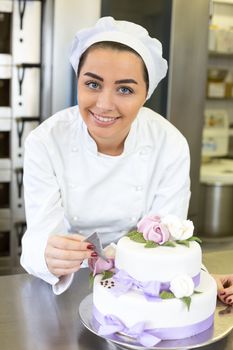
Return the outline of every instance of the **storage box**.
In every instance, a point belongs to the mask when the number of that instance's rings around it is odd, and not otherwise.
[[[217,31],[216,40],[216,51],[222,53],[232,53],[233,51],[233,31],[229,28],[230,29],[225,28],[227,29],[222,29]]]
[[[205,118],[205,123],[203,131],[202,144],[202,157],[214,157],[223,156],[227,155],[228,151],[229,139],[228,134],[229,122],[228,115],[226,110],[205,110],[204,116]]]
[[[212,98],[224,98],[225,96],[225,83],[223,82],[208,82],[207,85],[207,97]]]
[[[209,69],[208,70],[207,91],[207,97],[212,98],[225,98],[226,96],[226,84],[225,80],[228,74],[228,70],[225,69],[211,68]]]

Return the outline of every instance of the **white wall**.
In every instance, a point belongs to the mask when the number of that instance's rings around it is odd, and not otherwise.
[[[100,16],[101,0],[55,0],[54,23],[54,38],[53,61],[53,73],[52,84],[53,88],[52,99],[52,113],[70,106],[71,94],[71,66],[69,62],[69,52],[72,41],[77,31],[85,27],[92,26]]]

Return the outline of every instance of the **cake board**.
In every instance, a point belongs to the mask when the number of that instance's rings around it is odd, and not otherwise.
[[[162,341],[153,347],[149,348],[152,350],[180,350],[195,349],[200,347],[205,346],[218,341],[228,335],[232,331],[233,327],[233,307],[225,305],[218,301],[215,312],[214,319],[214,325],[207,330],[195,336],[185,339]],[[79,312],[80,318],[84,326],[90,331],[95,334],[99,336],[97,332],[97,325],[93,323],[92,316],[93,298],[93,294],[88,294],[82,301],[79,306]],[[123,335],[118,335],[100,336],[105,340],[115,344],[120,348],[125,349],[142,350],[146,348],[142,346],[133,339]]]

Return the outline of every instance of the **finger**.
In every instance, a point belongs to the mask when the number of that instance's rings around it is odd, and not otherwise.
[[[87,238],[85,236],[78,234],[67,234],[65,235],[61,235],[61,237],[67,238],[72,240],[80,242],[85,242],[83,241]],[[86,241],[84,241],[88,244],[90,244],[90,242]]]
[[[50,245],[51,245],[56,248],[66,250],[88,250],[86,249],[94,250],[94,246],[92,245],[88,242],[84,242],[77,239],[72,239],[71,237],[67,236],[53,236],[49,238],[48,243]]]
[[[55,269],[72,269],[79,268],[80,266],[83,262],[83,260],[64,260],[54,259],[50,259],[49,262],[50,268]]]
[[[86,237],[78,234],[71,234],[67,235],[61,236],[62,237],[70,239],[76,241],[80,242],[81,246],[86,247],[84,246],[90,246],[90,244],[93,248],[93,250],[95,246],[90,242],[88,241],[83,241],[87,238]],[[83,246],[82,244],[83,242]],[[87,248],[83,248],[85,249]]]
[[[88,250],[66,250],[53,247],[47,247],[45,254],[47,258],[61,260],[69,260],[74,261],[88,259],[96,256],[96,253],[91,250],[87,249]]]
[[[230,304],[228,305],[232,305],[233,303],[233,295],[231,295],[226,298],[225,299],[225,303]]]
[[[55,268],[50,270],[52,273],[58,277],[69,275],[78,271],[82,267],[80,266],[76,266],[76,267],[64,269],[65,268]]]
[[[217,284],[218,293],[221,292],[225,291],[224,290],[223,283],[223,277],[218,275],[213,275],[213,277],[214,277]]]
[[[233,286],[230,286],[226,288],[224,290],[226,296],[233,295]]]
[[[86,237],[82,235],[74,233],[67,233],[69,234],[60,235],[60,237],[64,237],[67,238],[77,241],[83,241]]]
[[[225,303],[224,297],[218,294],[218,297],[221,302]]]
[[[225,304],[229,305],[228,304],[226,300],[225,296],[219,295],[218,296],[219,300],[224,304]]]

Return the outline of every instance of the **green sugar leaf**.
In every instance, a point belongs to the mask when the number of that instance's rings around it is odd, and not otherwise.
[[[189,311],[191,303],[191,297],[190,296],[188,297],[182,297],[181,299],[183,303],[187,306],[188,311]]]
[[[149,240],[147,242],[146,240],[145,248],[153,248],[158,247],[158,244],[156,242]]]
[[[112,277],[114,273],[111,271],[104,271],[102,274],[102,280],[108,279]]]
[[[189,247],[189,241],[187,240],[177,240],[176,243],[182,245],[186,245],[184,246]]]
[[[133,236],[139,232],[135,230],[134,231],[130,231],[127,235],[129,237]]]
[[[139,243],[146,243],[146,241],[143,236],[143,234],[137,231],[132,231],[132,233],[131,231],[129,235],[128,233],[128,236],[131,240],[136,242]]]
[[[196,291],[195,289],[194,294],[201,294],[203,292],[199,291]]]
[[[89,277],[89,287],[90,289],[93,288],[94,280],[94,276],[92,272],[90,272]]]
[[[175,298],[174,294],[171,292],[166,291],[162,291],[159,295],[161,298],[165,300],[166,299],[171,299]]]
[[[202,243],[202,241],[199,237],[195,236],[193,236],[189,238],[188,241],[195,241],[200,244]]]
[[[168,241],[164,243],[163,242],[162,246],[175,247],[176,246],[174,242],[172,241]]]

